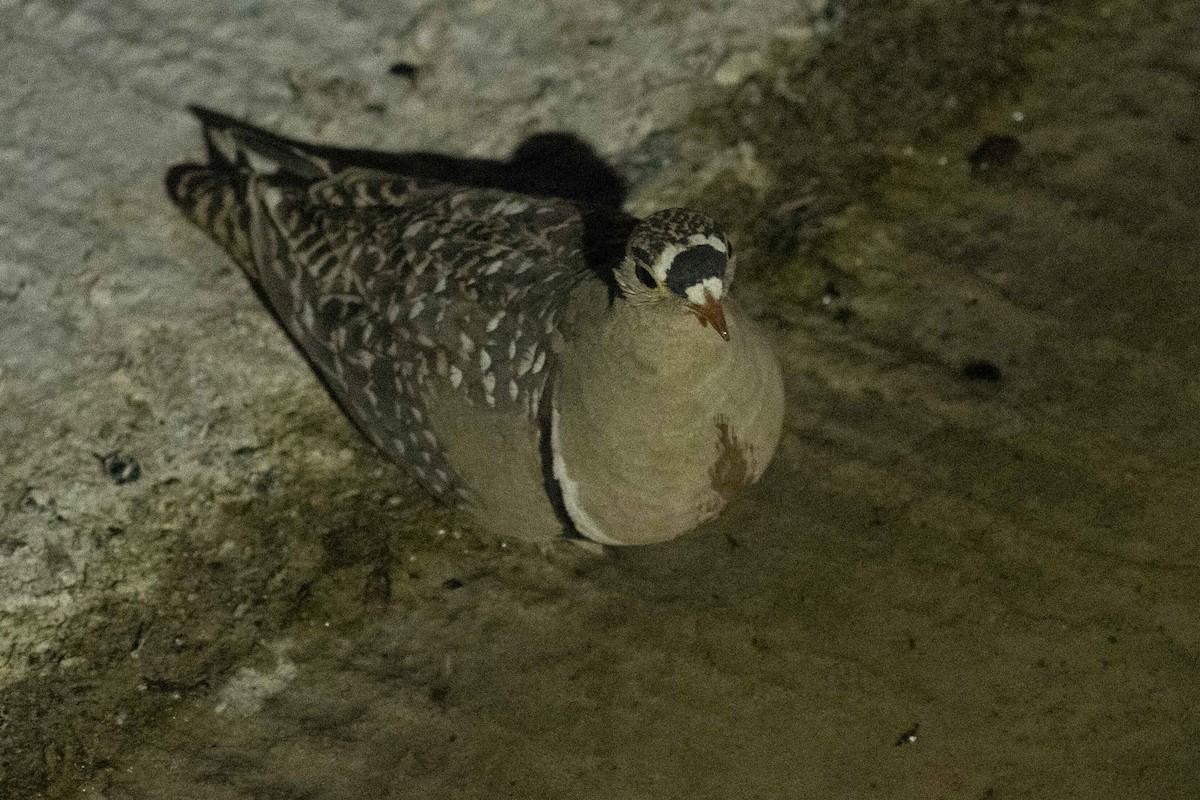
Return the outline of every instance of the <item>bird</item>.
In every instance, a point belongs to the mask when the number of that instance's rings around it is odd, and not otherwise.
[[[663,209],[642,219],[586,200],[450,182],[387,168],[387,160],[339,158],[336,150],[289,139],[208,109],[195,107],[208,160],[176,164],[166,173],[166,193],[183,214],[228,253],[347,416],[372,443],[442,502],[465,507],[481,527],[501,536],[540,542],[563,537],[608,546],[655,544],[675,539],[711,519],[766,470],[780,439],[784,406],[783,382],[771,341],[730,295],[736,264],[731,241],[710,217],[686,208]]]

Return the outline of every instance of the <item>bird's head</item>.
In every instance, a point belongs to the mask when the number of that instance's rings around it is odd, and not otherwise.
[[[710,218],[688,209],[667,209],[655,213],[638,223],[631,234],[624,259],[616,270],[617,281],[626,300],[635,304],[648,303],[675,304],[680,310],[694,314],[703,325],[710,325],[726,341],[730,339],[722,304],[728,292],[733,276],[732,249],[727,238]]]

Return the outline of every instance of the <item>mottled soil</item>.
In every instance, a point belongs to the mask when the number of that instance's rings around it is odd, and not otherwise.
[[[727,219],[744,268],[738,290],[776,335],[789,397],[784,442],[762,481],[698,534],[668,545],[590,554],[565,545],[539,548],[487,539],[429,501],[358,441],[249,297],[219,299],[244,290],[215,254],[141,186],[107,212],[168,230],[169,248],[135,239],[156,274],[191,269],[198,294],[164,301],[211,314],[200,330],[162,323],[96,367],[110,394],[71,385],[110,426],[77,430],[67,400],[41,400],[0,427],[6,450],[0,555],[37,528],[121,552],[89,568],[109,599],[41,651],[16,635],[0,696],[0,784],[14,797],[249,798],[1189,798],[1200,796],[1200,469],[1200,338],[1200,19],[1193,2],[1006,4],[896,1],[850,6],[827,42],[781,37],[764,44],[746,75],[694,103],[665,160],[645,141],[622,164],[637,182],[636,208],[688,202]],[[238,353],[250,390],[231,403],[214,380],[226,351]],[[144,474],[123,485],[92,456],[136,452]],[[74,513],[84,493],[108,498],[101,518]],[[26,441],[50,442],[39,467]],[[210,470],[173,467],[173,452]],[[100,262],[89,291],[106,290]],[[156,569],[133,569],[143,552]]]

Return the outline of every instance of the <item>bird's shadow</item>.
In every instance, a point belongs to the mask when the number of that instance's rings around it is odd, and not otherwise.
[[[189,108],[206,125],[219,128],[233,128],[254,132],[256,137],[281,143],[316,155],[327,161],[335,172],[350,168],[373,169],[458,185],[498,189],[537,196],[557,198],[592,207],[619,210],[627,198],[628,186],[622,177],[598,155],[592,147],[574,134],[563,132],[545,132],[531,135],[516,148],[508,159],[467,158],[432,152],[420,151],[396,153],[316,144],[285,137],[205,107],[193,105]]]
[[[465,158],[430,152],[393,153],[325,147],[314,148],[319,154],[340,168],[353,166],[381,170],[458,185],[500,189],[517,193],[557,198],[579,205],[620,210],[628,194],[626,183],[614,169],[603,161],[591,146],[573,134],[562,132],[547,132],[532,135],[519,144],[508,159]]]
[[[234,128],[252,132],[254,137],[292,147],[323,158],[334,172],[355,168],[376,170],[467,187],[485,188],[563,200],[577,207],[583,220],[584,257],[600,277],[611,283],[611,268],[621,257],[636,220],[622,211],[629,192],[627,182],[582,139],[568,132],[542,132],[527,137],[507,159],[466,158],[428,151],[392,152],[330,146],[287,138],[200,105],[189,108],[207,127]]]

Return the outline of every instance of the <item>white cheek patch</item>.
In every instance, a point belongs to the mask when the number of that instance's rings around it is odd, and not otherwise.
[[[700,233],[689,236],[688,243],[689,246],[707,245],[721,253],[728,255],[728,249],[726,243],[718,237],[713,235],[699,234]]]
[[[702,282],[688,287],[685,291],[686,296],[689,302],[695,305],[704,305],[706,301],[706,292],[711,295],[713,299],[718,301],[722,299],[724,289],[722,279],[715,277],[709,277]]]

